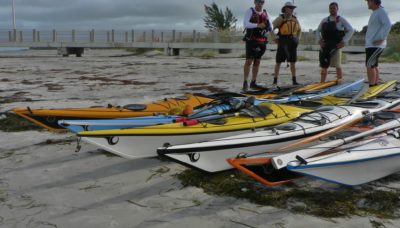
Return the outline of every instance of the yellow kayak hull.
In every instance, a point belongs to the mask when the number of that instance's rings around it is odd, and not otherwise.
[[[217,132],[234,131],[246,129],[253,129],[283,123],[298,117],[303,113],[313,111],[310,109],[302,108],[294,106],[281,104],[263,103],[259,106],[265,106],[272,110],[272,113],[264,117],[256,117],[238,116],[225,118],[225,124],[213,124],[212,121],[208,122],[202,122],[189,126],[185,126],[181,123],[166,124],[150,126],[139,128],[105,130],[93,131],[84,131],[79,133],[78,136],[89,137],[97,137],[115,135],[175,135],[198,134],[210,133]]]

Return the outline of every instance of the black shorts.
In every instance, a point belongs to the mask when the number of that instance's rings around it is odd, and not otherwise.
[[[336,47],[337,44],[333,42],[326,42],[324,47],[320,49],[319,53],[319,57],[320,67],[323,68],[327,68],[330,66],[331,58],[335,53],[338,49]]]
[[[266,50],[266,43],[262,42],[259,42],[251,40],[246,42],[246,59],[261,59]]]
[[[366,48],[366,59],[365,63],[366,67],[371,68],[379,67],[378,66],[379,58],[382,53],[384,49],[382,48]]]
[[[286,61],[287,59],[287,62],[296,62],[297,60],[297,50],[298,42],[293,38],[280,38],[276,55],[276,63],[281,63]]]

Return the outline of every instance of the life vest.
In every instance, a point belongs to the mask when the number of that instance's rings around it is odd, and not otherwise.
[[[284,15],[282,14],[280,15],[284,20],[279,27],[279,31],[278,35],[281,36],[292,36],[297,35],[297,34],[299,30],[299,24],[297,19],[293,14],[291,18],[292,19],[285,19]]]
[[[339,22],[340,16],[337,16],[334,21],[332,21],[330,20],[330,16],[328,16],[327,21],[322,24],[321,33],[322,38],[325,42],[329,42],[328,41],[336,43],[336,44],[341,42],[344,36],[344,31],[337,29],[337,23]]]
[[[257,13],[254,8],[251,8],[252,12],[252,15],[249,22],[258,24],[262,23],[266,24],[267,27],[264,29],[257,28],[247,29],[246,30],[245,40],[254,40],[258,42],[267,42],[266,32],[271,30],[268,15],[265,9],[262,10],[264,11],[260,14]]]

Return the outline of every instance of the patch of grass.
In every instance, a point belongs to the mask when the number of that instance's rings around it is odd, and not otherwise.
[[[209,52],[206,52],[201,55],[200,54],[200,58],[204,59],[208,59],[215,58],[216,54],[216,53],[212,51],[207,51]]]
[[[6,132],[15,132],[33,130],[44,130],[41,127],[17,115],[10,113],[11,114],[6,114],[6,118],[0,119],[0,130]]]
[[[348,59],[348,58],[346,53],[342,53],[341,59],[342,63],[346,63]]]
[[[400,62],[400,45],[397,43],[392,43],[386,48],[382,54],[382,62],[392,63],[395,62]]]
[[[297,56],[297,60],[300,61],[308,61],[309,59],[307,57],[303,56],[299,55],[301,56]]]
[[[271,206],[288,210],[295,213],[306,214],[328,218],[358,216],[363,215],[374,216],[380,218],[398,218],[397,211],[400,204],[400,191],[382,191],[367,189],[356,189],[345,187],[340,187],[333,190],[329,190],[302,188],[292,183],[277,187],[270,187],[262,184],[237,171],[224,172],[211,175],[206,175],[200,172],[193,170],[186,170],[176,175],[184,186],[193,186],[201,188],[207,193],[222,196],[228,196],[242,199],[246,199],[257,204]]]
[[[215,58],[217,54],[217,52],[216,50],[208,49],[187,49],[189,50],[185,50],[186,54],[189,56],[193,57],[197,57],[205,59]]]
[[[246,58],[246,54],[244,53],[243,53],[238,57],[241,58]]]
[[[129,52],[136,53],[134,54],[140,55],[145,53],[149,51],[154,51],[154,50],[163,52],[164,50],[161,48],[126,48],[125,50]]]
[[[304,51],[314,51],[313,47],[310,45],[308,47],[307,45],[304,49]]]

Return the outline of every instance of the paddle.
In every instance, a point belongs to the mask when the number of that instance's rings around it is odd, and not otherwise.
[[[215,106],[206,106],[200,110],[198,110],[194,113],[190,114],[187,118],[179,118],[174,122],[181,122],[187,120],[205,117],[206,116],[210,116],[218,114],[221,114],[225,112],[229,112],[236,111],[240,109],[249,107],[253,105],[254,105],[255,100],[255,96],[250,96],[252,97],[248,97],[246,100],[235,98],[231,98],[222,100],[216,104],[212,104]],[[219,110],[215,111],[207,112],[204,111],[214,108],[217,108],[217,106],[221,106]],[[230,109],[224,110],[224,109],[221,105],[225,104],[230,107],[228,108]]]
[[[198,119],[193,119],[182,122],[184,126],[189,126],[204,122],[208,122],[226,118],[236,116],[241,116],[239,115],[250,117],[264,117],[269,114],[273,112],[272,111],[271,109],[265,106],[252,106],[250,107],[241,109],[239,112],[225,114],[214,116],[210,116],[210,118]]]
[[[337,132],[343,129],[353,125],[361,121],[366,117],[364,116],[362,116],[344,124],[334,128],[328,130],[313,136],[308,137],[304,139],[286,146],[279,149],[278,152],[281,151],[285,151],[291,148],[298,147],[298,146],[306,144],[319,139],[320,138],[325,137],[332,134]]]
[[[318,145],[304,149],[282,155],[277,156],[272,158],[272,163],[275,168],[278,169],[284,168],[289,162],[297,159],[298,157],[303,158],[308,158],[321,153],[332,149],[339,146],[343,145],[347,143],[367,136],[394,128],[395,128],[400,126],[400,118],[394,120],[379,126],[367,131],[351,136],[341,139],[334,140],[329,142]]]
[[[360,90],[354,95],[353,96],[347,103],[346,101],[346,104],[350,104],[356,101],[357,100],[366,93],[369,87],[367,84],[364,84]]]

